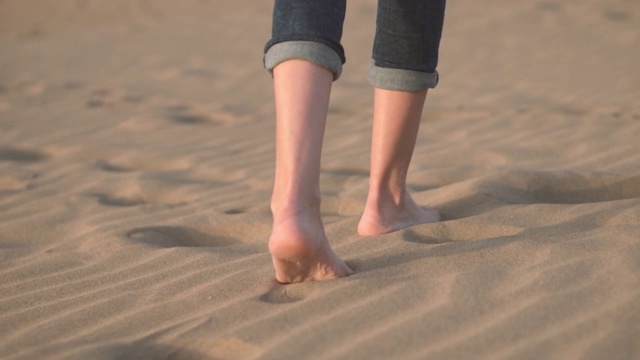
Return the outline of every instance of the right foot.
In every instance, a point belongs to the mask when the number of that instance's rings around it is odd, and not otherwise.
[[[354,272],[334,253],[330,246],[319,218],[311,222],[309,218],[291,217],[284,220],[276,220],[269,240],[269,248],[275,269],[277,281],[281,283],[293,283],[307,281],[327,280],[350,275]]]
[[[423,208],[418,206],[408,194],[405,194],[404,199],[399,205],[391,201],[384,202],[375,200],[371,200],[375,197],[370,197],[365,207],[365,210],[358,225],[358,233],[362,236],[370,236],[379,235],[396,231],[411,226],[420,224],[431,223],[440,221],[440,216],[437,210],[430,208]]]

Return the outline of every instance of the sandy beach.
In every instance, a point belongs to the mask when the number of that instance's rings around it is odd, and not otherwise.
[[[0,359],[640,359],[640,2],[627,0],[507,1],[480,2],[448,0],[440,58],[440,84],[429,93],[409,176],[410,189],[417,203],[439,209],[443,220],[379,236],[361,237],[355,232],[367,196],[373,89],[366,79],[375,25],[375,0],[349,0],[343,42],[348,59],[341,79],[334,84],[323,152],[321,180],[323,218],[332,247],[356,274],[332,281],[278,285],[267,248],[272,218],[269,207],[274,171],[274,105],[271,79],[262,67],[262,50],[270,35],[272,2],[251,0],[55,0],[0,0]]]

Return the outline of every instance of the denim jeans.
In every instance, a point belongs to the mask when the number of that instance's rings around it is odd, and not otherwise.
[[[372,55],[373,61],[368,72],[368,79],[374,86],[391,90],[416,91],[435,87],[438,81],[437,67],[439,46],[442,33],[446,0],[378,0],[378,9]],[[304,59],[324,67],[333,72],[335,81],[340,77],[346,58],[341,42],[346,8],[346,0],[275,0],[273,16],[272,36],[265,46],[264,65],[269,71],[282,62],[291,59]]]

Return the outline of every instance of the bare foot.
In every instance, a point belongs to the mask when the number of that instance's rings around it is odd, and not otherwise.
[[[408,194],[405,194],[404,200],[397,204],[392,201],[381,201],[371,196],[368,199],[365,209],[358,226],[358,233],[362,236],[370,236],[383,234],[393,232],[411,226],[421,224],[436,222],[440,221],[440,216],[437,210],[430,208],[423,208],[418,206]]]
[[[354,272],[339,258],[335,254],[331,248],[325,233],[320,219],[298,216],[293,216],[282,219],[276,219],[269,241],[269,247],[276,273],[276,280],[281,283],[292,283],[308,281],[326,280],[350,275]]]

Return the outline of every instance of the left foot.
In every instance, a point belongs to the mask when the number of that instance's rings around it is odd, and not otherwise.
[[[333,252],[326,236],[319,216],[276,216],[272,232],[269,241],[269,250],[272,256],[277,281],[284,284],[298,282],[327,280],[350,275],[354,272]]]

